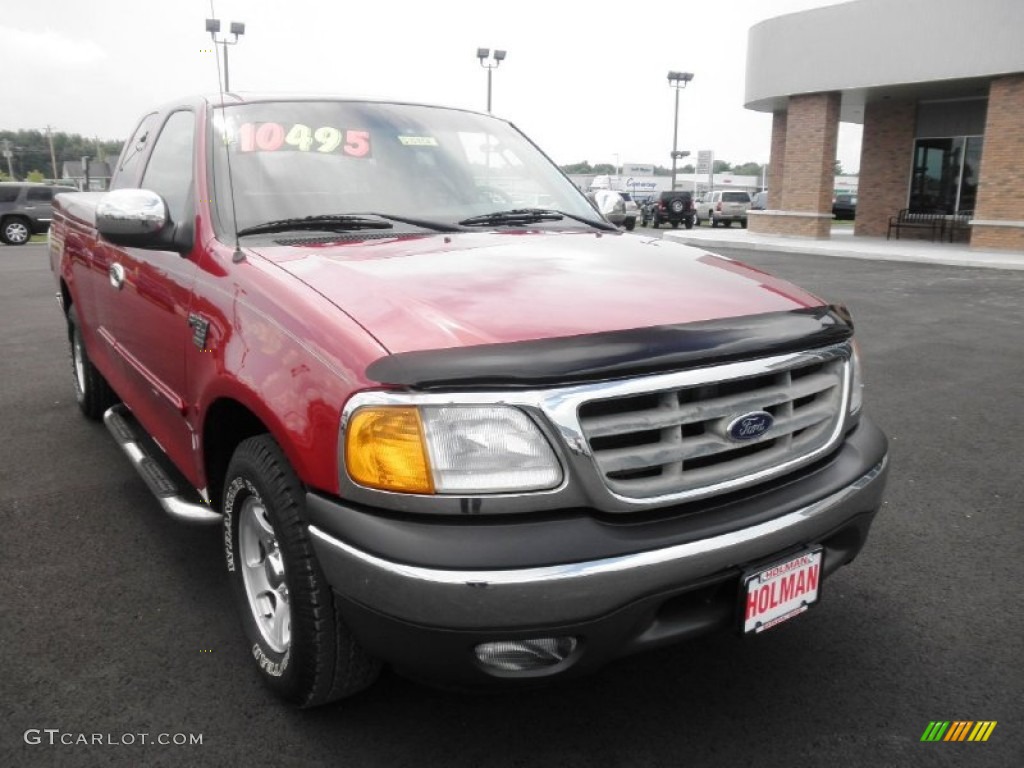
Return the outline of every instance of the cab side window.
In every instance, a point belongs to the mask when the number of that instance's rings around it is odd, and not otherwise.
[[[132,136],[125,144],[122,150],[110,189],[129,188],[137,186],[141,161],[150,142],[154,138],[158,115],[154,112],[143,117]]]
[[[166,121],[156,141],[140,186],[155,192],[166,200],[172,223],[182,223],[192,212],[187,210],[193,177],[193,150],[195,119],[192,111],[179,111],[171,114]]]

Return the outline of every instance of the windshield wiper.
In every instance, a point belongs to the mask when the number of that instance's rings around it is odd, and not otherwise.
[[[284,219],[267,222],[242,229],[237,232],[237,236],[298,230],[315,230],[344,231],[366,229],[390,229],[394,226],[388,221],[357,215],[319,215]]]
[[[360,215],[374,216],[396,222],[408,224],[441,232],[458,232],[463,230],[459,227],[454,225],[436,221],[395,215],[387,213],[371,212],[364,212]]]
[[[481,226],[511,224],[521,224],[545,221],[559,221],[565,218],[570,218],[596,228],[607,230],[615,230],[614,226],[606,223],[558,210],[542,208],[523,208],[489,213],[465,219],[458,223],[464,226]]]

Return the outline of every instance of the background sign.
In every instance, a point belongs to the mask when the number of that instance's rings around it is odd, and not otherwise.
[[[650,165],[631,163],[624,163],[620,172],[625,176],[633,176],[650,177],[654,175],[654,166]]]
[[[696,174],[709,174],[713,168],[714,156],[713,151],[707,150],[702,150],[697,152],[697,161]]]

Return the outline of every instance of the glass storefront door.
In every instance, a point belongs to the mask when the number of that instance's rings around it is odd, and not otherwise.
[[[951,214],[963,211],[974,211],[982,146],[982,136],[931,138],[918,139],[915,144],[909,208],[916,212]]]

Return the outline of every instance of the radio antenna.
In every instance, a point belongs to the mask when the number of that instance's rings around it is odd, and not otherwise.
[[[219,29],[220,23],[216,16],[213,0],[210,0],[211,18],[207,20],[207,28],[214,43],[214,50],[217,69],[217,79],[221,113],[223,122],[219,138],[214,131],[214,144],[220,139],[224,147],[228,181],[229,198],[232,218],[231,225],[231,230],[234,237],[235,250],[232,259],[232,263],[239,263],[246,258],[241,250],[238,234],[237,218],[231,162],[230,141],[227,132],[225,93],[221,70],[220,56],[217,47],[216,33]],[[215,146],[213,150],[211,169],[219,147]]]

